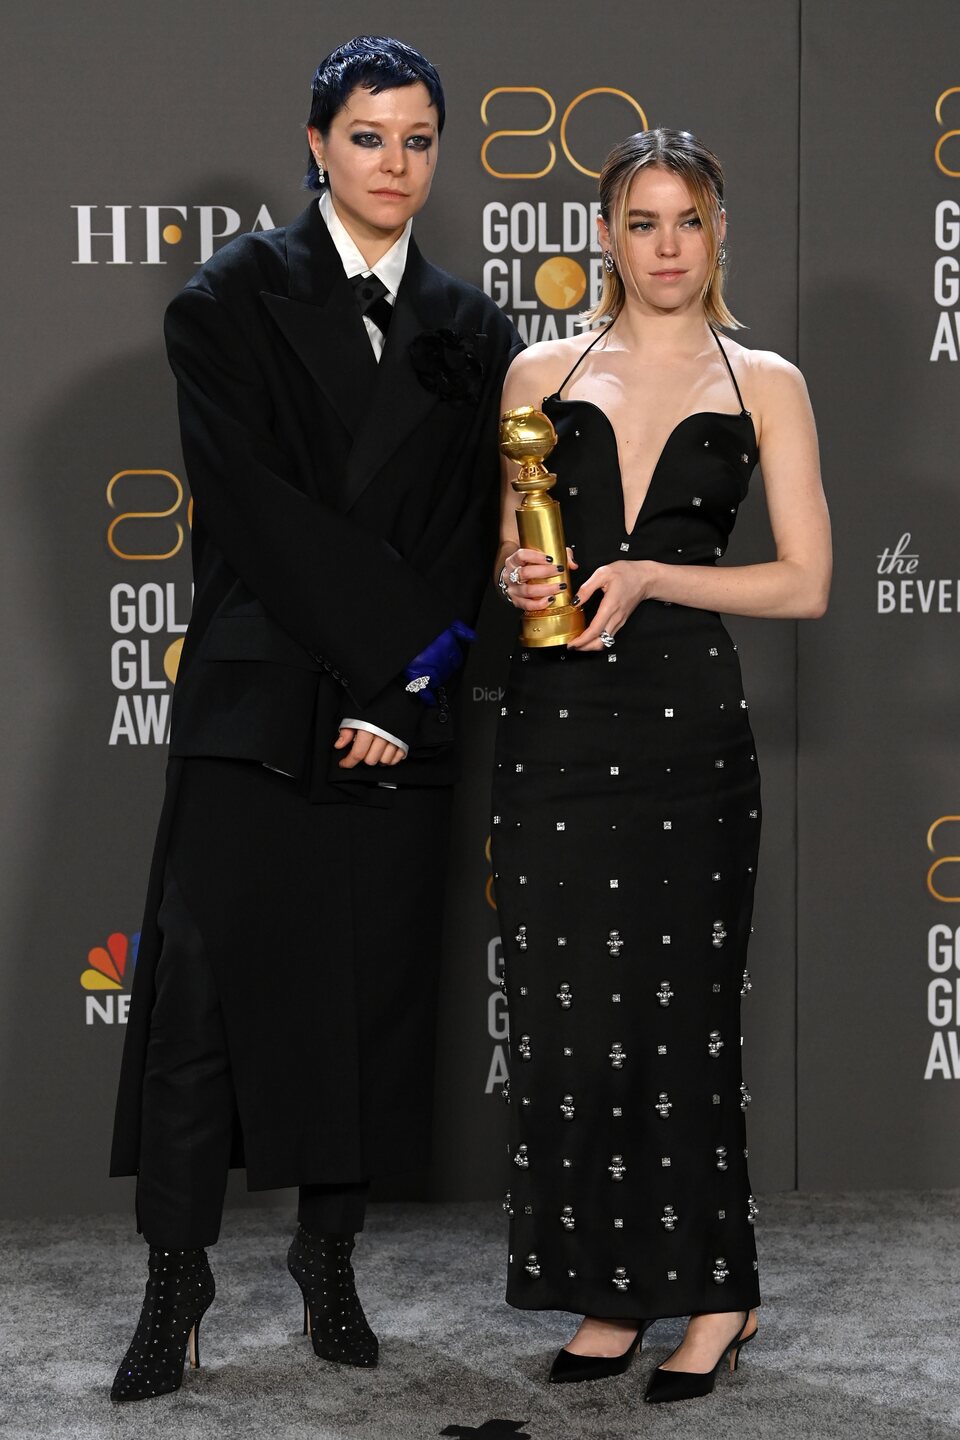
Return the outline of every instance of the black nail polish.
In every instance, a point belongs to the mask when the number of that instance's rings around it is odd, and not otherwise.
[[[553,563],[554,561],[554,557],[550,555],[546,555],[545,557],[547,562],[549,562]]]
[[[561,583],[557,588],[561,591],[565,591],[568,587],[565,583]]]
[[[547,604],[551,605],[555,604],[556,600],[556,596],[552,596],[548,598]]]
[[[581,602],[579,595],[574,595],[572,602],[573,604],[579,606]]]
[[[562,574],[563,572],[564,567],[563,566],[558,564],[556,567],[558,573]]]

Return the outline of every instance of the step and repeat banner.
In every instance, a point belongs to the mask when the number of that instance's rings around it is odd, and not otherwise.
[[[293,0],[222,7],[91,0],[16,11],[7,18],[5,168],[13,223],[5,231],[3,476],[5,701],[2,707],[4,852],[0,875],[0,1214],[87,1212],[130,1205],[130,1183],[106,1180],[110,1125],[179,654],[190,611],[190,499],[159,326],[166,302],[230,235],[289,222],[302,208],[310,77],[319,58],[353,32],[393,33],[422,49],[440,68],[449,107],[436,185],[415,233],[429,258],[487,290],[529,342],[571,333],[599,284],[595,174],[612,143],[647,124],[692,128],[723,158],[728,174],[730,297],[748,343],[800,361],[817,412],[840,561],[832,611],[821,623],[735,622],[763,774],[765,833],[744,1024],[754,1188],[957,1185],[958,1043],[960,852],[960,696],[952,635],[960,597],[952,553],[960,475],[960,74],[954,1],[838,6],[819,0],[688,0],[655,19],[625,0],[588,10],[536,0],[455,7],[437,0],[372,0],[353,9]],[[515,617],[491,600],[467,677],[464,762],[451,855],[433,1170],[394,1181],[380,1193],[452,1200],[501,1194],[506,1031],[487,833],[492,744]],[[759,475],[730,550],[732,564],[772,556]],[[263,955],[262,985],[285,987],[283,955]]]

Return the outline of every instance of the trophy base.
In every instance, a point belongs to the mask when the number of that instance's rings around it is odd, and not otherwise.
[[[524,615],[521,628],[521,641],[524,646],[534,648],[562,645],[580,635],[585,630],[585,620],[582,610],[574,607],[565,607],[560,610],[531,611]]]

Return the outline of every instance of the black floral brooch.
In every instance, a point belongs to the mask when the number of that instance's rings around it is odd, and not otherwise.
[[[454,330],[445,328],[422,334],[414,339],[409,348],[410,359],[420,384],[443,401],[455,405],[474,403],[479,399],[483,372],[483,365],[472,343],[481,338],[477,335],[465,336]]]

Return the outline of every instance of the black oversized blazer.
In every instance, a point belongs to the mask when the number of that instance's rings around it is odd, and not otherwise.
[[[335,247],[315,201],[290,227],[242,236],[219,251],[168,307],[165,326],[169,359],[177,378],[184,459],[195,504],[193,535],[195,597],[174,698],[170,754],[257,759],[297,777],[315,802],[385,794],[369,787],[384,774],[376,767],[340,772],[332,746],[343,717],[366,719],[411,743],[410,757],[388,773],[394,785],[449,784],[455,775],[454,717],[426,708],[403,690],[402,668],[456,618],[474,623],[496,545],[499,395],[507,364],[521,344],[511,323],[483,293],[426,262],[412,239],[383,355],[378,365]],[[429,355],[452,349],[454,365],[469,352],[479,361],[472,393],[444,399],[444,362],[430,366]]]
[[[456,617],[473,622],[495,551],[498,486],[497,426],[502,375],[519,342],[513,327],[485,295],[425,262],[412,242],[381,362],[378,366],[338,255],[315,202],[291,227],[240,237],[218,253],[170,305],[165,323],[168,352],[177,378],[184,456],[195,503],[193,534],[195,600],[174,695],[171,755],[229,757],[262,762],[297,776],[305,801],[396,806],[400,793],[376,786],[380,768],[338,772],[332,746],[342,717],[366,719],[412,743],[409,758],[387,772],[392,785],[444,785],[454,777],[452,723],[404,692],[403,667]],[[368,1174],[357,1159],[366,1142],[343,1117],[377,1111],[379,1132],[396,1131],[393,1146],[407,1155],[429,1118],[425,1077],[432,1069],[426,1031],[419,1063],[403,1061],[407,1083],[364,1097],[351,1045],[380,1043],[374,1026],[349,1009],[330,1014],[329,970],[312,963],[307,974],[285,970],[285,986],[262,986],[263,956],[254,925],[228,945],[229,965],[214,953],[238,1089],[273,1111],[256,1125],[257,1151],[247,1177],[258,1187],[294,1183],[296,1179]],[[118,1094],[111,1174],[133,1174],[139,1165],[141,1094],[161,936],[157,920],[173,829],[193,822],[180,815],[183,760],[174,757],[154,853]],[[384,954],[367,958],[368,971],[383,963],[420,998],[436,981],[413,931]],[[250,893],[263,893],[263,865],[286,866],[281,847],[214,864],[243,895],[246,864],[259,873]],[[305,1161],[288,1138],[315,1094],[338,1095],[330,1114],[307,1125],[313,1149]],[[447,366],[471,352],[478,382],[459,404],[441,397]],[[283,919],[296,934],[317,924],[317,889],[303,887],[303,914]],[[352,995],[347,944],[336,955],[342,994]],[[335,933],[336,895],[324,899],[324,933]],[[393,1163],[382,1141],[364,1157],[366,1166]],[[390,871],[378,885],[379,902],[389,906]],[[441,355],[440,369],[424,364],[423,353]]]

